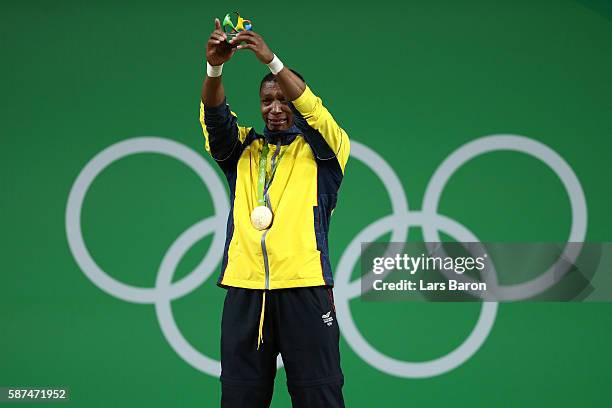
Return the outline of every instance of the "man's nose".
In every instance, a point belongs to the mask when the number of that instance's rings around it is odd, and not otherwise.
[[[272,104],[272,112],[275,113],[281,113],[282,111],[281,107],[281,103],[277,101],[274,101]]]

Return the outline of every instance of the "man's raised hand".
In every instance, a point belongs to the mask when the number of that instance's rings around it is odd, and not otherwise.
[[[263,63],[266,64],[270,63],[274,57],[274,55],[261,36],[253,31],[246,31],[241,31],[229,42],[233,46],[237,46],[238,50],[249,49],[253,51],[258,59]],[[240,44],[244,42],[246,44]]]
[[[217,66],[227,62],[233,55],[236,51],[236,48],[231,46],[227,41],[227,36],[222,30],[220,20],[215,17],[215,29],[211,34],[207,43],[206,54],[206,59],[210,65]]]

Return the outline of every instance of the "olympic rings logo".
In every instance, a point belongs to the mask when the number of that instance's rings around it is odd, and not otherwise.
[[[221,259],[224,245],[226,216],[230,208],[224,186],[213,168],[202,156],[186,146],[171,140],[157,137],[139,137],[119,142],[103,150],[87,163],[76,179],[69,194],[66,211],[66,232],[70,249],[79,267],[93,283],[108,294],[128,302],[154,304],[161,329],[168,343],[181,358],[195,368],[217,378],[221,372],[220,362],[199,352],[184,338],[174,319],[171,308],[171,300],[187,295],[204,283],[216,269]],[[455,349],[443,356],[429,361],[412,362],[395,359],[382,353],[371,346],[358,329],[353,319],[349,305],[350,300],[360,295],[360,280],[350,281],[351,273],[359,259],[361,242],[370,242],[391,231],[391,241],[405,242],[410,227],[422,227],[425,241],[438,243],[440,231],[462,242],[480,242],[476,235],[463,225],[437,212],[441,195],[448,180],[462,165],[479,155],[494,151],[505,150],[520,152],[541,160],[557,174],[567,191],[571,205],[572,221],[568,242],[583,242],[586,235],[587,223],[587,206],[582,186],[571,168],[564,159],[546,145],[526,137],[514,135],[492,135],[476,139],[460,147],[445,159],[434,173],[427,186],[421,211],[410,211],[403,187],[397,175],[384,159],[370,148],[356,141],[351,142],[351,156],[361,161],[375,173],[384,185],[392,205],[392,213],[372,223],[355,236],[342,255],[335,270],[335,299],[338,322],[343,336],[353,351],[371,366],[386,374],[406,378],[424,378],[443,374],[461,365],[477,352],[490,333],[496,317],[498,304],[494,302],[483,302],[479,317],[470,335]],[[198,222],[180,235],[169,248],[161,261],[154,287],[138,287],[126,284],[111,277],[100,268],[90,254],[84,241],[81,228],[81,210],[87,191],[97,176],[107,167],[119,159],[138,153],[157,153],[172,157],[184,163],[197,174],[211,194],[215,214]],[[186,276],[173,283],[173,275],[181,259],[193,245],[212,232],[213,238],[209,250],[201,262]],[[528,282],[496,288],[504,299],[518,299],[535,295],[554,271],[554,264],[544,274]],[[578,254],[565,252],[562,257],[574,259]]]

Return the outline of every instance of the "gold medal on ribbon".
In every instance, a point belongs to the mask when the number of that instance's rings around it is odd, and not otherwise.
[[[255,229],[260,231],[268,229],[272,223],[273,215],[272,211],[267,204],[266,194],[272,182],[277,167],[280,160],[279,154],[281,149],[281,144],[279,140],[277,148],[272,158],[272,166],[271,175],[269,179],[266,176],[266,166],[269,149],[267,142],[265,142],[260,155],[259,173],[257,187],[257,202],[258,206],[253,209],[250,216],[251,223]]]
[[[263,230],[268,229],[272,222],[273,217],[273,213],[268,207],[264,206],[258,206],[251,211],[250,219],[252,224],[254,228],[260,231]]]

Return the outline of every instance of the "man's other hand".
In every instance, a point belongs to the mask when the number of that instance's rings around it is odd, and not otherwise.
[[[210,65],[216,66],[220,65],[228,61],[236,51],[236,48],[231,46],[227,41],[227,36],[222,30],[220,20],[215,17],[215,29],[211,34],[207,43],[206,54],[206,59]]]
[[[252,31],[246,31],[246,30],[238,33],[229,43],[233,46],[237,46],[237,49],[249,49],[253,51],[258,59],[263,63],[267,64],[271,62],[274,56],[273,53],[260,35]]]

